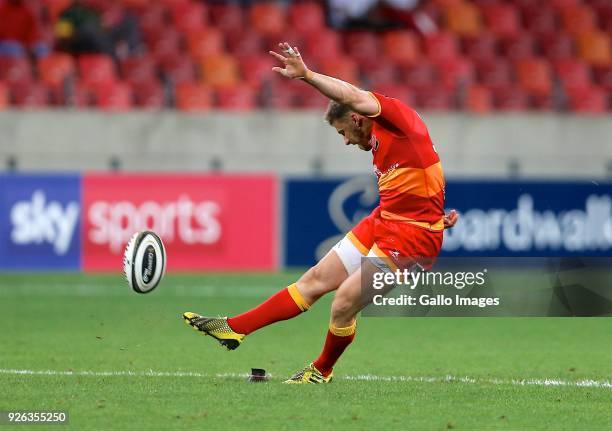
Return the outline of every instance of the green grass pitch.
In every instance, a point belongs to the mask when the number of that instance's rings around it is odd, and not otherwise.
[[[249,336],[238,350],[229,352],[187,327],[180,317],[183,311],[229,315],[245,310],[298,277],[297,272],[273,274],[231,274],[169,275],[153,294],[133,294],[120,277],[59,274],[0,274],[0,410],[69,411],[70,425],[51,429],[99,430],[104,429],[167,430],[180,429],[251,430],[380,430],[401,429],[424,430],[612,430],[612,387],[600,384],[612,380],[612,321],[605,318],[360,318],[356,339],[335,369],[336,380],[331,385],[287,386],[280,382],[318,355],[327,328],[330,299],[324,298],[301,317],[274,325]],[[247,383],[244,375],[252,367],[265,368],[272,377],[268,383]],[[582,387],[572,383],[586,379],[595,380],[600,386]],[[566,382],[564,386],[543,385],[543,379]],[[534,385],[516,384],[521,379],[540,379]],[[372,375],[370,380],[350,380],[361,375]],[[48,426],[37,426],[30,429],[43,430]]]

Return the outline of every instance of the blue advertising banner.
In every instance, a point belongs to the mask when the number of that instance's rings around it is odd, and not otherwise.
[[[456,208],[462,215],[456,227],[446,231],[442,256],[612,256],[612,183],[579,182],[467,181],[455,181],[449,180],[446,189],[446,208]],[[287,179],[285,186],[285,266],[308,266],[324,255],[334,244],[379,202],[374,177],[318,179]]]
[[[288,179],[285,183],[284,210],[285,226],[285,256],[284,265],[289,266],[306,266],[311,265],[324,256],[331,247],[347,232],[378,205],[378,193],[375,177],[371,176],[349,178],[309,179]]]
[[[612,183],[582,182],[543,182],[449,181],[446,188],[446,206],[460,211],[462,218],[456,227],[446,232],[443,249],[446,255],[465,256],[471,255],[490,256],[612,256]]]
[[[55,269],[76,270],[80,268],[81,243],[80,238],[80,212],[81,188],[79,175],[37,175],[3,174],[0,178],[0,269]]]

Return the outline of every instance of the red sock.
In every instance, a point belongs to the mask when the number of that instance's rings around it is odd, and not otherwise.
[[[295,283],[278,292],[256,307],[242,314],[228,319],[229,326],[236,332],[242,334],[249,334],[263,327],[278,321],[290,319],[309,309],[309,305],[299,292]]]
[[[324,376],[328,376],[331,372],[333,367],[344,351],[351,343],[355,337],[356,321],[351,326],[344,328],[338,328],[331,325],[328,331],[325,343],[322,351],[318,358],[313,363],[314,367],[321,372]]]

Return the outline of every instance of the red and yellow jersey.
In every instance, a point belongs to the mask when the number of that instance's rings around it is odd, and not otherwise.
[[[444,202],[444,191],[445,183],[441,163],[430,137],[426,125],[415,111],[398,100],[381,95],[377,93],[372,93],[379,104],[379,112],[371,117],[374,121],[371,140],[373,157],[374,171],[378,178],[381,215],[383,219],[407,222],[434,231],[443,230]]]

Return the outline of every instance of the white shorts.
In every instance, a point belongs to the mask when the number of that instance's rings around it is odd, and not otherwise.
[[[382,259],[371,250],[369,251],[367,255],[362,254],[359,250],[347,236],[344,236],[332,249],[338,255],[344,266],[349,276],[350,275],[357,271],[360,266],[363,257],[368,257],[373,264],[381,270],[385,272],[392,272],[392,270],[385,261],[387,259]]]

